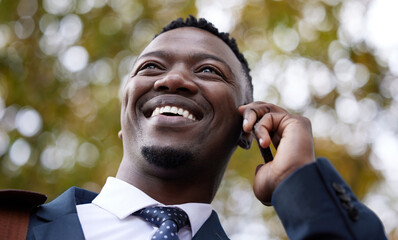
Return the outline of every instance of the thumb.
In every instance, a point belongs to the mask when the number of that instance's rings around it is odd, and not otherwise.
[[[272,194],[275,188],[272,181],[270,181],[270,171],[271,161],[270,163],[264,164],[259,165],[256,169],[256,172],[253,186],[253,190],[255,195],[257,199],[267,206],[272,206],[271,202]]]

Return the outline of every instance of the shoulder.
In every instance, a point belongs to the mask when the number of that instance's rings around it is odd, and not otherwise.
[[[28,239],[35,239],[33,236],[37,234],[42,237],[37,237],[37,239],[58,239],[59,233],[62,232],[64,239],[83,239],[81,228],[77,213],[76,205],[87,203],[91,202],[98,194],[84,189],[72,187],[53,200],[47,203],[38,206],[31,211],[28,233]],[[54,237],[46,237],[49,234]],[[73,235],[78,237],[70,237]],[[68,228],[64,229],[66,225]],[[71,229],[74,231],[69,231]],[[68,231],[64,231],[68,229]]]
[[[59,214],[63,215],[69,213],[76,213],[76,205],[87,203],[91,202],[98,194],[81,188],[75,187],[71,187],[52,201],[41,205],[37,207],[34,213],[45,218],[52,218]]]
[[[38,206],[42,204],[46,201],[47,197],[43,194],[35,192],[30,191],[10,189],[0,190],[0,222],[7,227],[0,229],[0,239],[23,239],[26,237],[28,224],[29,224],[29,218],[30,212]]]
[[[37,206],[42,204],[47,200],[47,196],[43,194],[35,192],[23,190],[11,189],[6,189],[4,190],[0,190],[0,204],[1,208],[14,209],[25,209],[29,210]]]

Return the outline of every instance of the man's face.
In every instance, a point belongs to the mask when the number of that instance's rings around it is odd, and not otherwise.
[[[191,27],[183,27],[163,33],[153,40],[143,51],[134,65],[131,76],[124,90],[121,117],[124,151],[125,156],[133,161],[135,166],[162,172],[166,174],[170,170],[148,163],[142,156],[142,149],[150,148],[183,150],[192,153],[193,159],[176,168],[185,170],[204,171],[219,171],[224,168],[231,155],[235,149],[241,132],[241,119],[237,111],[237,107],[243,104],[244,74],[240,63],[230,48],[219,38],[206,31]]]

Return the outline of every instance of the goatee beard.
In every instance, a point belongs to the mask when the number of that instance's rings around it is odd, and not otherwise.
[[[170,147],[145,146],[144,146],[141,149],[141,153],[144,158],[151,164],[162,168],[169,169],[173,169],[181,167],[189,161],[191,161],[195,158],[193,153],[189,151],[182,149],[178,149]]]

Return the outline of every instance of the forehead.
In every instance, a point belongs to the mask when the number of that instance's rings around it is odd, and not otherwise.
[[[235,76],[239,77],[243,70],[241,64],[228,45],[216,36],[204,30],[193,27],[182,27],[168,31],[161,34],[152,41],[143,51],[140,56],[144,55],[151,52],[166,52],[177,57],[183,57],[198,53],[216,57],[221,60],[231,68]]]

